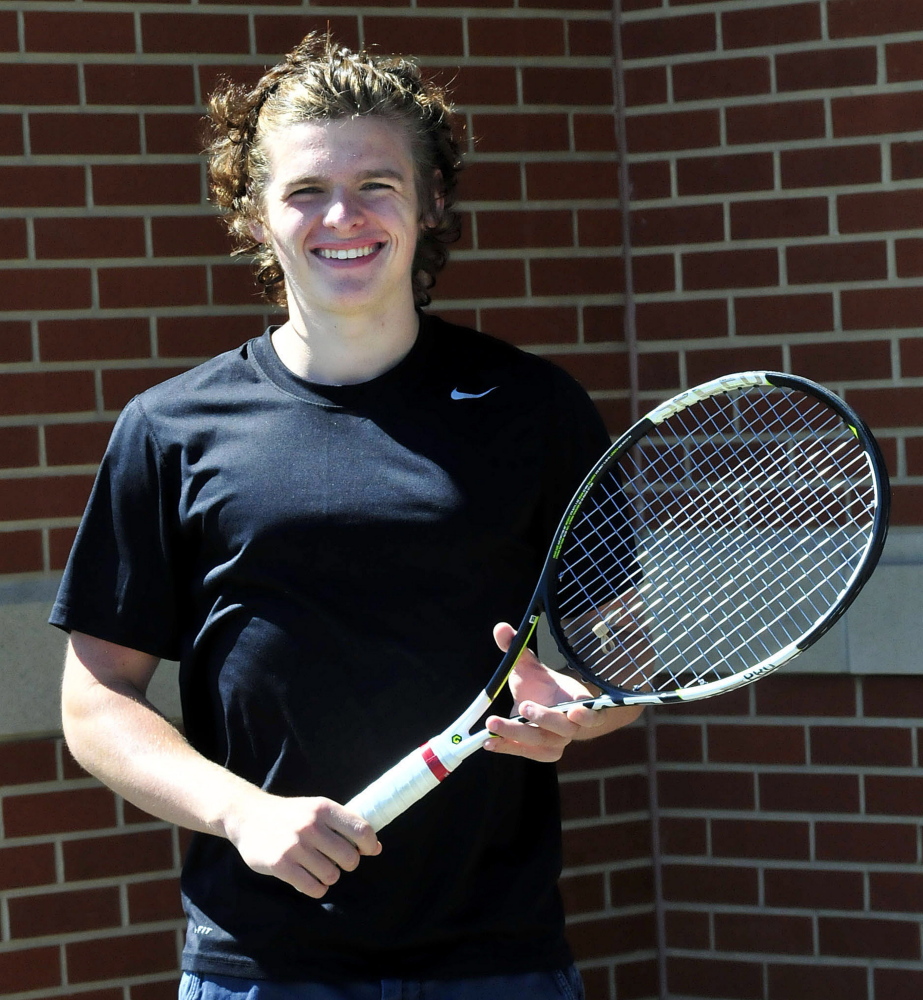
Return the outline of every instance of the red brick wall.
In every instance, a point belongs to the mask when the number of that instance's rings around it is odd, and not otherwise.
[[[260,331],[266,315],[203,201],[204,174],[196,143],[202,97],[222,71],[250,79],[311,28],[331,27],[344,42],[412,50],[454,84],[472,152],[463,187],[467,233],[436,290],[436,309],[557,359],[585,382],[616,432],[629,420],[629,360],[622,328],[637,339],[641,407],[706,377],[745,367],[785,367],[827,382],[856,404],[880,434],[894,478],[896,522],[919,526],[923,469],[920,210],[923,8],[910,0],[751,1],[622,0],[623,115],[613,116],[612,34],[609,1],[487,0],[456,8],[429,0],[315,8],[215,3],[204,13],[185,2],[85,4],[61,0],[47,9],[10,3],[0,13],[0,251],[10,270],[0,315],[0,573],[12,580],[61,569],[111,423],[129,395]],[[563,768],[567,866],[562,884],[571,916],[571,937],[594,1000],[645,1000],[659,995],[659,972],[670,997],[788,1000],[827,994],[858,1000],[897,1000],[920,992],[923,963],[913,936],[920,792],[913,773],[923,690],[918,680],[789,677],[704,707],[653,713],[662,867],[652,868],[646,728],[639,725],[605,743],[575,748]],[[131,809],[74,768],[57,738],[0,745],[0,995],[148,1000],[175,995],[177,834]],[[618,123],[623,124],[630,186],[619,200]],[[622,210],[629,214],[631,241],[622,246]]]

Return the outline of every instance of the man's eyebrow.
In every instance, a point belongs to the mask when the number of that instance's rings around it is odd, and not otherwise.
[[[406,182],[406,175],[399,170],[389,167],[381,167],[362,170],[354,176],[356,180],[361,181],[380,178],[391,179],[401,182]],[[322,175],[313,175],[294,178],[284,184],[288,188],[314,185],[326,182],[329,179]]]

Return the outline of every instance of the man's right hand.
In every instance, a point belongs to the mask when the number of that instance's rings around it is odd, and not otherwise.
[[[329,799],[317,797],[305,798],[284,798],[260,792],[258,797],[245,801],[225,823],[226,834],[249,867],[258,873],[276,876],[312,898],[321,898],[339,878],[342,871],[350,872],[356,869],[362,857],[380,854],[381,845],[372,827],[362,818]]]

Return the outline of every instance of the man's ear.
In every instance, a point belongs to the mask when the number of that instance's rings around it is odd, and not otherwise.
[[[254,241],[258,243],[265,243],[265,229],[261,222],[257,220],[252,220],[247,223],[247,228]]]
[[[435,228],[438,224],[444,210],[445,202],[443,176],[440,170],[434,170],[432,181],[432,209],[423,216],[422,222],[423,228]]]

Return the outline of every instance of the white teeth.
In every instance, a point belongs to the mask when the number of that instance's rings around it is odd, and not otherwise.
[[[353,259],[370,255],[377,249],[378,243],[364,247],[337,250],[331,249],[320,249],[316,252],[322,257],[329,259],[336,259],[340,260]]]

